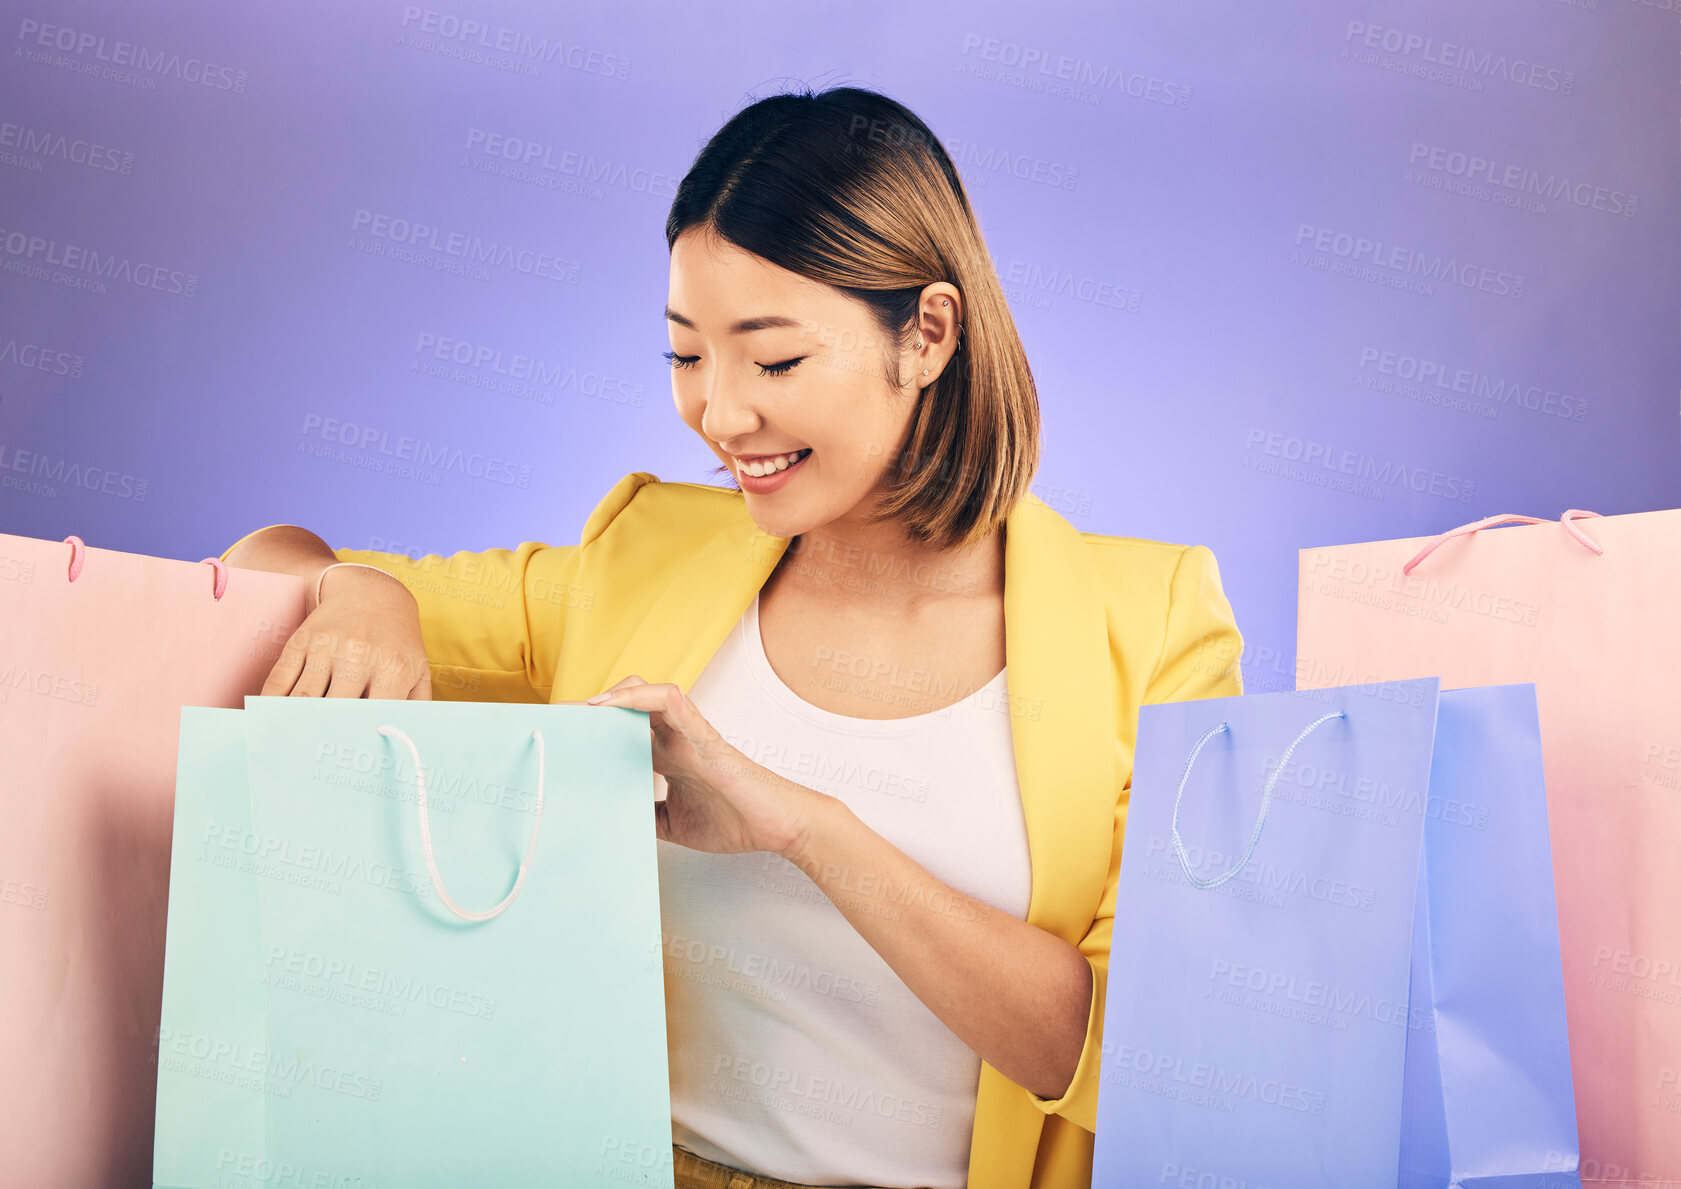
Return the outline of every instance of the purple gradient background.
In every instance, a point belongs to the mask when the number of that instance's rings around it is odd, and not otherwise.
[[[727,21],[689,5],[459,3],[428,11],[564,46],[536,75],[411,44],[424,5],[5,4],[0,134],[0,530],[196,561],[263,523],[300,522],[338,546],[444,553],[538,540],[569,544],[606,488],[629,470],[704,482],[716,459],[674,415],[664,362],[665,215],[674,186],[707,136],[744,103],[793,82],[882,88],[921,114],[959,160],[1028,347],[1044,412],[1046,454],[1034,489],[1082,530],[1210,545],[1245,633],[1248,688],[1291,688],[1298,547],[1437,532],[1492,513],[1628,512],[1681,505],[1677,87],[1681,0],[1371,3],[1293,0],[1265,6],[1160,0],[1111,6],[880,6],[739,5]],[[1303,224],[1523,276],[1519,299],[1438,282],[1427,296],[1294,262]],[[576,278],[549,279],[502,266],[480,280],[358,250],[356,210],[413,220],[575,263]],[[1639,199],[1631,216],[1555,199],[1535,213],[1408,180],[1414,144],[1457,150]],[[1581,421],[1472,395],[1468,411],[1360,386],[1362,350],[1395,352],[1586,403]],[[1432,41],[1395,58],[1421,67],[1448,42],[1541,66],[1557,90],[1471,72],[1480,90],[1351,60],[1353,21]],[[563,376],[545,402],[427,373],[422,334],[540,359]],[[28,274],[30,237],[196,276],[194,297],[114,281],[100,294]],[[445,466],[420,479],[385,473],[378,442],[338,459],[313,416],[500,460],[490,479]],[[535,141],[607,175],[539,170],[557,188],[477,171],[472,129]],[[1266,471],[1269,442],[1438,486],[1442,495],[1381,481],[1352,492]],[[101,49],[45,49],[32,22],[143,47],[166,63],[151,89],[91,74]],[[128,173],[78,165],[49,147],[56,136],[129,154]],[[1135,311],[1045,288],[1057,274],[1139,293]],[[189,83],[167,72],[169,57],[210,60],[243,90]],[[77,486],[71,468],[109,470],[116,494]],[[1065,57],[1083,95],[1041,89]],[[1181,106],[1127,93],[1135,79],[1186,101]],[[1027,50],[1053,72],[1003,65]],[[459,369],[469,380],[496,381],[489,365]]]

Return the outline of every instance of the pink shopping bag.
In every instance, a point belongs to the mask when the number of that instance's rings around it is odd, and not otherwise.
[[[282,646],[305,615],[305,583],[292,576],[89,548],[73,537],[62,543],[0,534],[0,859],[0,1067],[8,1087],[0,1117],[0,1184],[34,1188],[150,1186],[159,1017],[178,734],[182,705],[240,707],[245,693],[258,693]]]
[[[1535,682],[1539,706],[1570,1044],[1584,1183],[1643,1187],[1681,1185],[1681,510],[1606,517],[1572,510],[1559,523],[1514,516],[1491,517],[1442,536],[1303,550],[1299,559],[1298,687],[1317,687],[1440,675],[1445,687]]]

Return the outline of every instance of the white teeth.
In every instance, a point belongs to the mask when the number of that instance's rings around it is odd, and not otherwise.
[[[805,455],[810,453],[809,448],[766,459],[739,463],[742,471],[752,477],[764,477],[791,466]]]

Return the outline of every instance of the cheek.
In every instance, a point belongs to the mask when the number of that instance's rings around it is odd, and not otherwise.
[[[833,429],[847,453],[860,460],[879,462],[903,437],[916,406],[915,398],[907,398],[889,389],[881,374],[879,362],[872,361],[873,369],[866,373],[850,372],[848,382],[832,405],[836,413]]]

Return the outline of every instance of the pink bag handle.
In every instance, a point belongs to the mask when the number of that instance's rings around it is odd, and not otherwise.
[[[219,600],[225,592],[228,580],[228,566],[218,557],[208,557],[201,560],[201,564],[210,564],[213,568],[213,598]]]
[[[1451,539],[1472,534],[1483,529],[1512,523],[1531,524],[1551,523],[1540,518],[1513,514],[1501,514],[1462,526],[1439,535],[1402,566],[1402,573],[1407,575],[1434,551]],[[1599,513],[1571,508],[1561,515],[1559,522],[1578,543],[1598,556],[1603,554],[1603,548],[1574,525],[1575,520],[1600,517]]]
[[[418,751],[409,736],[396,726],[382,725],[377,728],[379,734],[397,739],[409,747],[415,768],[418,810],[423,849],[432,885],[445,907],[459,918],[476,923],[489,920],[499,915],[511,905],[520,892],[533,860],[537,845],[544,805],[544,741],[540,731],[533,728],[532,735],[537,744],[538,768],[535,820],[529,844],[512,889],[502,901],[488,910],[472,911],[463,908],[450,896],[437,865],[431,839],[424,776]]]
[[[68,565],[67,580],[74,583],[80,575],[86,560],[86,546],[82,539],[74,535],[64,538],[63,543],[71,545],[71,554]],[[201,564],[210,564],[213,568],[213,599],[221,600],[228,584],[228,567],[218,556],[202,559]]]

